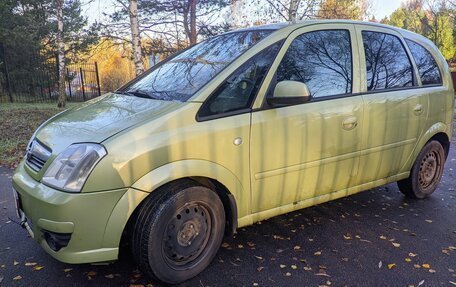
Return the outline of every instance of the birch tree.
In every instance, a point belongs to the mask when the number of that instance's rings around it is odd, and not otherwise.
[[[129,8],[128,6],[131,31],[131,39],[132,43],[133,59],[135,67],[136,75],[138,76],[144,72],[144,66],[142,61],[142,57],[140,37],[138,15],[137,0],[129,0]]]
[[[59,108],[65,108],[66,103],[65,80],[65,47],[63,35],[64,30],[63,15],[64,0],[56,0],[56,5],[57,27],[57,35],[58,57],[58,83],[59,91],[58,100],[57,104]]]

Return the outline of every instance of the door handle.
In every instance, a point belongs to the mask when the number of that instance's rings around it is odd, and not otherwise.
[[[343,129],[348,130],[355,129],[358,123],[357,118],[355,116],[351,116],[346,118],[345,118],[342,123],[342,125]]]
[[[414,111],[416,115],[418,115],[422,113],[423,111],[423,106],[421,104],[417,104],[414,108]]]

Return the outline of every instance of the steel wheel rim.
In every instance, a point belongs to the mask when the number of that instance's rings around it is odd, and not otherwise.
[[[186,269],[195,264],[198,260],[208,244],[212,228],[212,223],[211,214],[206,205],[200,202],[189,202],[175,212],[173,216],[169,221],[164,232],[162,240],[162,250],[164,259],[171,268],[178,269]]]
[[[441,160],[439,155],[437,151],[432,150],[427,153],[423,159],[420,164],[419,175],[418,181],[422,189],[426,189],[430,187],[434,182],[435,184],[436,179],[439,175],[440,170],[441,166]]]

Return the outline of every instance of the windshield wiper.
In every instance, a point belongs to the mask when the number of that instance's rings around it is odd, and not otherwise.
[[[138,90],[135,90],[131,91],[123,91],[119,93],[132,96],[134,96],[142,98],[154,99],[158,99],[158,98],[151,95],[145,92]]]

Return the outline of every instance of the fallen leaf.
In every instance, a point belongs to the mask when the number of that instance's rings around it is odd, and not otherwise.
[[[279,268],[283,268],[282,269],[286,267],[286,265],[282,264],[278,265],[281,267]]]
[[[227,243],[225,242],[220,246],[224,248],[228,248],[230,245]]]
[[[388,239],[383,235],[382,236],[381,234],[380,239],[384,240]]]
[[[425,263],[426,264],[422,264],[422,267],[426,269],[429,269],[430,267],[430,265]]]
[[[291,265],[291,268],[295,270],[297,269],[297,266],[295,265]]]
[[[430,274],[431,273],[435,273],[437,271],[433,269],[429,269]]]
[[[15,266],[19,264],[19,262],[15,261],[13,263],[14,267]]]
[[[257,268],[257,271],[260,272],[265,268],[262,266],[261,266]]]
[[[414,268],[418,269],[422,267],[418,264],[414,264]]]
[[[411,262],[412,261],[411,258],[405,258],[406,263],[407,262]]]
[[[346,236],[345,233],[343,236],[345,240],[349,240],[353,238],[348,234]]]
[[[284,275],[287,276],[291,276],[291,274],[292,273],[288,272]]]
[[[254,281],[253,286],[259,286],[259,284],[255,282]]]
[[[421,280],[418,284],[417,287],[422,286],[424,284],[425,280]]]
[[[97,272],[93,271],[91,271],[87,273],[87,276],[96,276],[97,274]]]
[[[21,280],[22,278],[23,277],[19,275],[15,277],[12,279],[16,281],[18,280]]]
[[[395,265],[397,264],[394,263],[386,265],[388,266],[388,269],[391,269],[397,266]]]
[[[382,261],[379,261],[378,266],[379,270],[382,266]]]
[[[259,256],[254,255],[256,256],[254,257],[260,260],[263,260],[263,257]]]
[[[293,249],[295,250],[299,250],[302,248],[298,245],[296,245],[296,247],[295,245]]]
[[[414,253],[413,253],[411,253],[407,254],[411,257],[414,257],[418,255]]]
[[[399,248],[401,244],[394,242],[392,242],[392,244],[394,247]]]
[[[433,221],[428,219],[424,220],[429,223],[432,223]]]
[[[313,269],[312,268],[308,266],[304,266],[303,268],[305,271],[309,271]]]
[[[33,262],[27,262],[26,261],[25,266],[34,266],[38,264],[34,262]]]
[[[242,244],[238,244],[238,248],[241,249],[245,248],[244,247]]]
[[[314,253],[315,256],[319,256],[323,253],[320,251],[318,251]]]
[[[34,268],[33,266],[33,271],[39,271],[45,267],[42,266],[35,266]]]
[[[67,268],[63,270],[65,273],[69,272],[73,270],[72,268]]]

